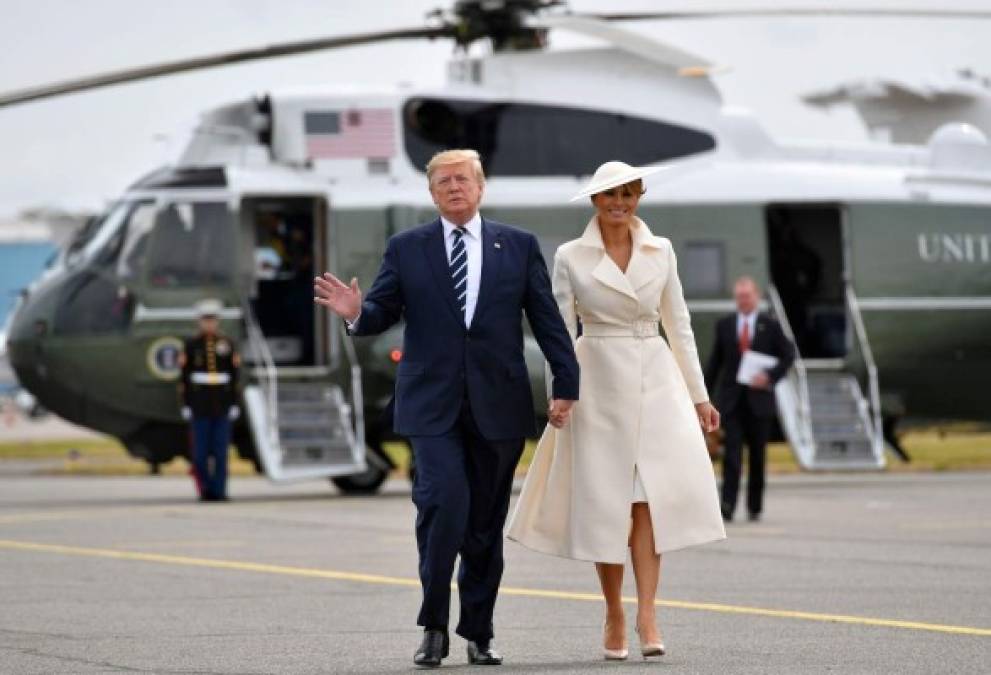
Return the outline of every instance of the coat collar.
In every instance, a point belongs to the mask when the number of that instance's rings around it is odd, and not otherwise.
[[[636,291],[657,277],[661,269],[653,257],[646,254],[652,249],[656,250],[662,247],[660,240],[653,235],[645,223],[640,218],[635,218],[637,225],[632,231],[632,249],[631,258],[625,274],[607,254],[596,216],[592,216],[580,240],[581,245],[601,250],[601,258],[592,272],[593,278],[615,290],[637,300]]]
[[[657,238],[653,235],[644,221],[635,216],[634,220],[637,225],[632,231],[634,248],[650,248],[661,249],[661,244]],[[597,216],[593,215],[579,240],[583,245],[605,250],[605,248],[600,229],[598,225]]]

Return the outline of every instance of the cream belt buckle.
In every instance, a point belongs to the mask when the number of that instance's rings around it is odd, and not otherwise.
[[[638,321],[633,324],[633,336],[638,339],[645,339],[657,336],[659,334],[657,326],[655,323],[647,321]]]

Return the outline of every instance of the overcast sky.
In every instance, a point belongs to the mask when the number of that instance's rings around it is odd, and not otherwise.
[[[224,68],[117,87],[0,110],[0,217],[37,204],[71,208],[97,208],[166,158],[178,135],[204,108],[281,86],[411,82],[440,84],[451,45],[443,42],[405,42],[363,47]],[[229,49],[318,36],[422,25],[424,14],[445,0],[172,0],[165,2],[134,0],[0,0],[0,92],[86,74]],[[826,113],[810,109],[798,100],[798,94],[845,80],[877,74],[922,77],[961,66],[991,71],[991,20],[941,19],[733,19],[641,23],[639,29],[732,68],[717,81],[728,102],[751,107],[775,136],[856,139],[864,135],[852,112]],[[755,5],[751,2],[700,3],[623,0],[573,0],[570,7],[579,11],[645,10],[678,5]],[[587,43],[556,33],[551,39],[557,48]],[[987,2],[949,0],[928,5],[983,7]],[[921,3],[889,2],[893,7]]]

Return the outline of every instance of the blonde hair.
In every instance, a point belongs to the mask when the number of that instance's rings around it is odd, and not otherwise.
[[[446,165],[456,164],[464,162],[470,162],[479,183],[484,183],[485,177],[479,153],[475,150],[471,149],[452,149],[436,153],[430,160],[426,166],[426,171],[429,183],[432,179],[434,173],[438,167]]]

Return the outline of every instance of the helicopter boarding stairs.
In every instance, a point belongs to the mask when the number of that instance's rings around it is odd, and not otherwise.
[[[856,297],[852,289],[847,286],[845,299],[848,319],[852,322],[856,337],[856,354],[852,349],[844,359],[804,359],[797,353],[794,366],[774,389],[782,429],[801,468],[808,470],[861,470],[880,469],[885,466],[884,445],[877,371]],[[787,337],[796,345],[793,332],[776,289],[772,286],[769,293],[773,308]],[[863,392],[858,372],[866,382],[867,396]]]
[[[247,306],[245,312],[251,358],[254,363],[251,378],[244,391],[245,408],[257,453],[258,464],[268,478],[276,482],[356,475],[367,471],[360,367],[350,339],[340,340],[346,360],[337,370],[330,368],[288,368],[277,365],[268,342]]]

